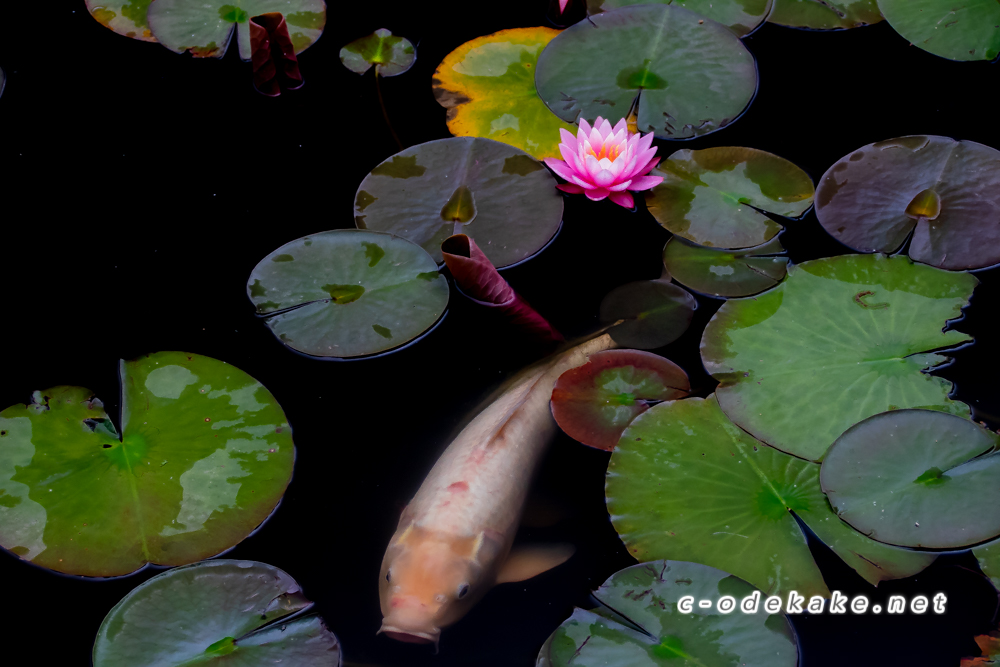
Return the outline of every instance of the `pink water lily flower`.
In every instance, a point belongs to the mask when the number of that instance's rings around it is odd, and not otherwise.
[[[635,205],[632,196],[628,191],[641,191],[650,189],[663,181],[663,177],[647,175],[660,160],[655,156],[656,148],[652,146],[653,134],[642,135],[629,132],[625,118],[612,127],[608,120],[597,117],[592,128],[585,119],[580,119],[577,138],[565,129],[560,129],[562,141],[559,146],[563,159],[545,158],[544,162],[568,183],[556,185],[560,190],[570,193],[584,193],[592,200],[610,199],[617,204],[630,209]]]

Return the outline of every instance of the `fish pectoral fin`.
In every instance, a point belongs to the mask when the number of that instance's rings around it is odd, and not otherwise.
[[[497,584],[522,581],[529,579],[549,570],[567,561],[575,553],[575,548],[568,544],[557,544],[557,545],[517,547],[513,549],[497,575]]]

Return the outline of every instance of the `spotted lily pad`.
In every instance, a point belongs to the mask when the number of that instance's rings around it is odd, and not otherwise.
[[[933,561],[935,555],[910,551],[875,542],[838,519],[819,486],[820,466],[770,448],[733,424],[721,410],[714,396],[661,403],[642,414],[625,430],[609,462],[606,490],[607,504],[613,525],[633,556],[642,561],[664,558],[691,560],[729,571],[773,596],[795,591],[805,597],[830,595],[817,566],[796,517],[870,583],[917,574]]]
[[[740,297],[753,295],[775,286],[783,279],[787,271],[787,257],[774,256],[785,251],[776,237],[762,246],[740,250],[714,249],[693,244],[679,237],[672,237],[665,246],[663,256],[664,265],[675,281],[701,293],[718,297]]]
[[[433,141],[411,147],[382,162],[362,181],[355,199],[355,221],[359,228],[390,232],[420,245],[439,263],[443,261],[440,246],[447,237],[461,233],[473,238],[495,267],[502,268],[526,259],[542,249],[554,236],[561,225],[563,200],[556,189],[556,181],[540,162],[521,150],[490,139],[463,137]]]
[[[728,28],[680,6],[655,4],[629,6],[597,14],[572,26],[551,41],[539,58],[535,79],[538,93],[552,111],[567,122],[576,123],[580,117],[591,121],[598,116],[612,119],[626,117],[638,96],[637,127],[641,133],[651,132],[664,139],[686,139],[711,133],[733,122],[750,104],[757,86],[756,64],[752,55]]]
[[[364,74],[373,64],[377,75],[385,77],[395,76],[408,71],[416,60],[415,48],[411,42],[403,37],[395,36],[388,29],[379,29],[372,34],[353,41],[342,48],[340,52],[340,58],[345,67],[358,74]]]
[[[946,4],[938,0],[878,0],[879,9],[893,28],[913,45],[938,56],[958,61],[995,60],[1000,54],[1000,4],[995,0],[961,0]]]
[[[700,150],[678,150],[651,172],[665,180],[646,195],[648,209],[661,225],[673,233],[700,245],[725,248],[743,248],[761,245],[775,236],[782,228],[763,212],[796,219],[805,213],[813,203],[814,187],[809,175],[792,163],[768,152],[742,147],[718,147]]]
[[[546,107],[536,92],[534,74],[540,52],[560,32],[546,27],[507,29],[467,42],[448,55],[438,67],[432,80],[435,99],[447,109],[448,128],[453,135],[483,137],[503,142],[523,150],[538,158],[559,157],[560,127],[575,133],[576,127],[563,121]]]
[[[614,289],[605,296],[600,305],[600,320],[607,325],[623,320],[608,331],[619,346],[643,349],[654,349],[669,344],[681,336],[690,325],[697,302],[691,294],[664,279],[647,281],[638,281],[626,284]]]
[[[277,505],[290,481],[295,454],[290,430],[282,410],[268,390],[244,372],[216,359],[180,352],[159,352],[119,365],[122,390],[121,434],[91,390],[62,386],[35,392],[31,404],[12,406],[0,413],[0,546],[37,565],[62,572],[88,576],[116,576],[131,573],[147,564],[182,565],[213,556],[235,545],[257,528]]]
[[[794,667],[798,664],[798,649],[789,621],[783,614],[769,614],[763,610],[763,600],[751,614],[738,610],[743,600],[763,597],[760,591],[739,578],[709,566],[681,561],[663,560],[636,565],[615,573],[593,595],[604,606],[592,611],[578,609],[549,637],[539,654],[535,667],[604,667],[610,665],[627,665],[631,667],[655,667],[665,665],[684,667]],[[721,598],[730,598],[737,609],[726,612],[719,609]],[[694,604],[690,611],[682,610],[687,598],[693,598]],[[712,601],[710,607],[702,608],[696,603],[702,600]]]
[[[932,135],[900,137],[864,146],[838,161],[822,176],[816,197],[816,211],[819,221],[834,238],[855,250],[889,252],[897,250],[912,232],[909,254],[914,260],[951,270],[986,267],[1000,262],[1000,151],[981,144]]]
[[[300,53],[313,44],[322,34],[326,21],[326,6],[324,0],[158,0],[150,3],[147,15],[149,28],[155,38],[170,50],[181,53],[189,50],[194,57],[221,57],[225,55],[234,31],[236,31],[241,60],[250,61],[252,56],[251,36],[249,24],[250,18],[267,13],[278,12],[284,16],[296,54]]]
[[[587,0],[588,12],[592,15],[597,13],[635,4],[654,4],[675,5],[689,9],[707,18],[725,25],[739,37],[747,36],[766,21],[775,0]]]
[[[849,429],[836,440],[822,464],[821,486],[840,517],[861,532],[878,541],[902,546],[943,549],[969,546],[1000,535],[1000,455],[992,453],[998,440],[996,435],[968,419],[931,410],[895,410],[870,417]]]
[[[164,667],[222,664],[244,667],[262,667],[279,663],[284,667],[340,667],[341,650],[337,639],[317,615],[304,615],[313,605],[303,594],[297,583],[282,570],[260,562],[219,559],[174,569],[155,576],[134,589],[111,610],[100,626],[93,649],[93,667],[123,667],[143,664]]]
[[[755,298],[727,300],[708,324],[700,347],[705,368],[722,383],[716,394],[724,412],[740,426],[763,441],[796,456],[817,461],[846,429],[871,415],[899,408],[931,408],[968,417],[969,407],[948,397],[952,383],[924,372],[948,361],[948,357],[931,351],[962,344],[972,338],[957,331],[941,332],[948,321],[960,316],[978,280],[970,274],[948,272],[911,262],[908,258],[877,255],[847,255],[791,265],[785,282]]]
[[[86,0],[86,6],[92,17],[106,27],[121,35],[139,40],[153,42],[157,41],[150,31],[147,20],[147,10],[153,0]]]
[[[683,397],[690,391],[689,379],[682,369],[671,361],[652,353],[634,350],[609,350],[593,354],[586,364],[565,372],[557,380],[552,393],[551,406],[553,417],[566,434],[586,445],[610,451],[616,445],[623,430],[635,417],[648,409],[651,404]]]
[[[791,27],[819,30],[850,29],[880,22],[882,17],[876,0],[774,0],[774,7],[768,21],[774,23]]]

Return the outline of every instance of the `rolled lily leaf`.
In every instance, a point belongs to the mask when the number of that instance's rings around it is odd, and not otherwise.
[[[850,29],[880,22],[882,17],[876,0],[774,0],[774,7],[768,19],[769,22],[790,27],[814,30],[827,30]]]
[[[689,9],[703,16],[726,26],[739,37],[743,37],[753,32],[766,21],[776,0],[587,0],[588,13],[594,14],[626,6],[640,4],[671,4]]]
[[[474,302],[489,308],[494,308],[517,329],[544,345],[552,345],[564,341],[564,337],[541,315],[509,285],[471,238],[463,233],[449,237],[442,243],[441,250],[445,263],[455,280],[457,287]]]
[[[938,56],[958,61],[995,60],[1000,54],[1000,4],[994,0],[965,0],[953,3],[942,2],[938,0],[878,0],[878,6],[888,22],[898,33],[913,45]]]
[[[667,345],[681,336],[690,325],[697,302],[691,294],[669,282],[669,278],[656,280],[632,282],[614,289],[605,296],[601,303],[599,316],[602,323],[611,324],[622,321],[608,330],[618,346],[642,349],[653,349]]]
[[[151,42],[157,41],[149,29],[147,18],[147,10],[153,0],[86,0],[86,6],[92,17],[106,27],[121,35],[134,39]]]
[[[774,255],[785,252],[777,237],[761,246],[739,250],[716,249],[696,245],[680,237],[672,237],[665,246],[663,256],[664,265],[674,280],[697,292],[713,296],[726,298],[752,296],[776,285],[786,276],[788,259]]]
[[[409,70],[415,61],[416,53],[413,44],[405,38],[392,35],[391,30],[379,29],[372,34],[358,39],[344,46],[340,52],[340,58],[345,67],[358,74],[363,74],[374,65],[376,74],[383,77],[396,76]]]
[[[280,13],[268,13],[251,18],[249,26],[251,37],[254,86],[260,93],[274,97],[280,95],[280,82],[289,90],[299,89],[304,83],[298,65],[294,47],[288,32],[286,20]]]

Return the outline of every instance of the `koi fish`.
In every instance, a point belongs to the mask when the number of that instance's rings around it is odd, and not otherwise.
[[[518,374],[459,434],[440,457],[403,513],[384,556],[380,574],[380,598],[383,621],[380,631],[396,641],[438,644],[442,628],[457,622],[495,584],[526,580],[561,564],[573,554],[570,546],[511,549],[533,475],[557,428],[549,408],[554,383],[563,372],[586,363],[590,354],[615,346],[607,333],[554,355]]]

